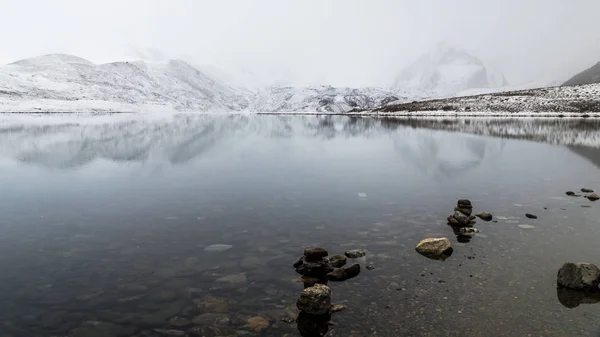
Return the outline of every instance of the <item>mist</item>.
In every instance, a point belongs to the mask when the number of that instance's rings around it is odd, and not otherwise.
[[[51,53],[74,54],[97,63],[144,58],[182,58],[194,64],[215,67],[234,76],[249,78],[262,84],[304,85],[327,84],[338,86],[389,86],[398,72],[442,41],[464,48],[487,63],[501,70],[511,84],[533,81],[551,81],[562,80],[600,60],[600,22],[596,19],[600,9],[600,2],[595,0],[564,1],[560,0],[518,0],[492,1],[470,0],[441,1],[429,0],[377,0],[283,1],[263,0],[213,1],[185,0],[176,1],[142,0],[117,1],[33,0],[0,0],[0,63],[4,64],[24,58]]]

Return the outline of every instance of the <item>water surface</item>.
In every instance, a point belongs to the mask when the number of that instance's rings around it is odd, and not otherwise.
[[[594,120],[393,120],[316,116],[173,115],[163,116],[126,115],[90,117],[6,116],[0,128],[0,320],[2,336],[82,336],[90,332],[90,321],[107,336],[155,336],[202,331],[204,336],[299,336],[297,323],[285,323],[298,314],[294,303],[304,285],[291,266],[308,246],[321,246],[334,254],[361,247],[369,252],[359,263],[376,267],[342,283],[330,283],[334,302],[346,305],[348,309],[332,316],[329,336],[591,336],[599,330],[600,306],[595,299],[556,290],[556,271],[566,261],[600,262],[597,238],[600,233],[600,206],[585,199],[566,197],[565,191],[587,187],[600,189],[599,124]],[[476,212],[491,211],[498,223],[477,222],[481,233],[467,243],[459,243],[445,221],[460,198],[471,198]],[[450,237],[455,253],[445,261],[430,260],[414,252],[415,245],[425,237]],[[257,315],[268,321],[269,328],[256,333],[246,320]],[[539,215],[538,220],[526,219],[525,212]]]

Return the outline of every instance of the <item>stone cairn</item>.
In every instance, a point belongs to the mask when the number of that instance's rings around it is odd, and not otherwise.
[[[473,213],[473,207],[471,201],[466,199],[462,199],[458,201],[453,214],[447,218],[448,223],[452,228],[455,235],[456,235],[459,242],[467,242],[480,231],[477,228],[473,227],[476,223],[476,218],[478,217],[485,221],[491,221],[493,216],[489,213],[483,212],[476,215],[471,214]]]
[[[346,251],[344,255],[335,255],[328,258],[328,252],[322,248],[306,248],[302,257],[293,265],[298,274],[302,275],[302,279],[304,284],[304,289],[298,299],[296,304],[300,312],[296,320],[300,332],[302,336],[321,336],[327,333],[332,313],[345,309],[344,305],[331,305],[331,289],[326,285],[330,281],[335,282],[344,281],[357,276],[360,272],[360,265],[355,263],[345,268],[348,258],[357,258],[364,257],[367,253],[363,250],[354,250]]]
[[[447,217],[448,225],[452,227],[453,231],[459,242],[469,242],[471,238],[480,231],[474,227],[477,216],[484,221],[491,221],[493,217],[492,214],[485,212],[473,216],[473,207],[470,200],[462,199],[458,201],[453,214]],[[451,256],[453,249],[448,238],[428,238],[420,241],[415,249],[419,253],[429,258],[439,260],[444,260]]]

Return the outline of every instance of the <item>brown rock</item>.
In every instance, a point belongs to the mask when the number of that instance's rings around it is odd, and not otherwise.
[[[450,255],[452,250],[450,242],[448,238],[429,238],[423,240],[419,242],[415,249],[417,252],[427,257],[435,259],[442,259],[443,261],[445,255]]]
[[[254,317],[252,317],[247,319],[247,323],[246,327],[250,328],[256,332],[260,332],[266,329],[271,325],[269,323],[265,318],[258,316]]]
[[[450,216],[447,218],[448,224],[448,225],[452,226],[456,226],[461,224],[453,217],[455,216]]]
[[[227,313],[229,309],[228,304],[227,302],[221,299],[213,298],[208,298],[203,300],[198,303],[198,308],[202,310],[205,313]]]
[[[339,312],[346,309],[346,306],[344,305],[338,304],[336,305],[332,305],[330,309],[330,312],[333,313]]]
[[[594,193],[587,196],[588,199],[592,201],[596,201],[600,199],[600,196],[596,193]]]

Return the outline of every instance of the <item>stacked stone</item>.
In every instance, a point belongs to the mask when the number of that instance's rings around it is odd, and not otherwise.
[[[472,227],[476,222],[476,216],[472,215],[473,207],[470,200],[462,199],[458,201],[458,202],[455,208],[453,215],[449,216],[447,220],[449,225],[457,227]]]
[[[296,303],[297,307],[300,311],[296,320],[299,330],[303,336],[321,336],[326,334],[329,328],[329,322],[331,318],[331,313],[340,311],[346,308],[342,305],[331,305],[331,289],[326,285],[328,281],[342,281],[357,276],[360,272],[360,264],[354,264],[348,267],[344,267],[347,261],[347,256],[364,255],[365,253],[361,251],[357,251],[353,254],[348,252],[344,255],[334,255],[328,259],[328,252],[322,248],[306,248],[303,257],[293,265],[297,273],[303,275],[305,288],[302,292]]]

